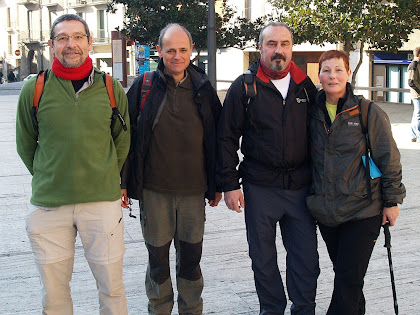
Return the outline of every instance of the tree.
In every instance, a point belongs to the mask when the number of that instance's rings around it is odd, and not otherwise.
[[[201,50],[206,49],[207,41],[208,1],[186,0],[113,0],[107,8],[112,11],[115,10],[115,4],[120,3],[125,5],[126,22],[124,22],[123,26],[119,31],[132,40],[136,40],[142,43],[155,47],[159,36],[160,30],[165,27],[168,23],[179,23],[188,29],[192,36],[197,53],[196,60],[200,54]],[[227,0],[222,0],[222,14],[216,13],[216,42],[218,48],[234,47],[242,49],[248,47],[251,39],[252,40],[258,36],[258,23],[261,23],[261,19],[254,22],[235,16],[235,10],[226,4]]]
[[[295,41],[300,42],[307,41],[312,44],[335,43],[340,43],[344,45],[344,50],[348,52],[360,48],[360,58],[352,77],[352,83],[354,87],[357,72],[362,62],[364,45],[367,44],[369,49],[377,49],[392,52],[396,52],[403,42],[408,40],[408,36],[414,29],[419,27],[420,17],[420,4],[417,0],[298,0],[271,0],[272,5],[278,9],[279,15],[283,15],[283,20],[293,29]]]

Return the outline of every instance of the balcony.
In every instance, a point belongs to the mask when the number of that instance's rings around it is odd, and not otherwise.
[[[58,6],[61,7],[63,7],[63,4],[64,0],[41,0],[42,6],[48,7],[48,9],[52,10],[56,10]]]
[[[110,0],[68,0],[68,5],[70,8],[74,8],[83,7],[88,5],[92,6],[93,5],[103,5],[107,4],[111,2]]]
[[[11,21],[8,23],[8,27],[7,25],[6,30],[9,34],[14,33],[16,32],[18,28],[17,25],[16,21]]]
[[[20,5],[25,5],[30,4],[28,5],[35,4],[39,4],[39,1],[37,0],[17,0],[17,4]]]
[[[40,4],[39,0],[17,0],[17,4],[19,5],[23,5],[25,6],[27,10],[34,10],[39,8],[39,4]]]
[[[87,0],[68,0],[68,7],[70,8],[74,8],[83,7],[87,5]]]
[[[104,29],[98,29],[100,30],[92,31],[91,30],[91,35],[93,39],[93,44],[95,45],[106,44],[110,43],[110,37],[111,39],[109,32],[108,32]]]
[[[43,30],[41,35],[40,30],[27,30],[23,31],[20,31],[19,37],[22,42],[26,44],[34,44],[43,42],[47,42],[49,39],[49,35],[50,35],[49,31],[45,30]]]

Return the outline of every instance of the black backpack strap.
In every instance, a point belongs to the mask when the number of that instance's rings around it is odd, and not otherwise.
[[[249,104],[250,100],[254,98],[257,95],[256,82],[255,74],[251,73],[248,69],[243,75],[243,77],[244,91],[245,91],[244,95],[247,99],[247,103]]]
[[[126,123],[123,118],[116,106],[116,101],[113,89],[113,80],[111,76],[106,73],[103,73],[103,78],[107,91],[110,101],[110,105],[112,109],[113,115],[113,117],[117,117],[121,123],[124,131],[127,131],[127,127]]]
[[[243,75],[242,80],[244,89],[243,90],[242,96],[241,98],[244,109],[248,116],[250,123],[255,129],[256,130],[258,130],[257,126],[254,121],[253,115],[253,111],[251,110],[249,106],[252,100],[256,97],[257,93],[256,82],[256,75],[249,70],[247,70]]]
[[[360,113],[359,118],[363,133],[365,137],[366,141],[365,163],[367,187],[369,201],[372,201],[371,180],[370,171],[370,152],[371,150],[368,129],[368,117],[370,110],[372,102],[363,98],[359,98],[359,107]]]

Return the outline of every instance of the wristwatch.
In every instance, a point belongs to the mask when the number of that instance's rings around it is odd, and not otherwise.
[[[393,202],[385,202],[384,205],[384,207],[390,208],[391,207],[397,206],[397,203]]]

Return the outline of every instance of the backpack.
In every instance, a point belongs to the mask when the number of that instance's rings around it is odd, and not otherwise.
[[[43,93],[45,83],[47,79],[48,75],[48,70],[46,71],[40,71],[37,77],[35,86],[35,90],[33,100],[33,106],[31,110],[33,126],[37,134],[39,133],[38,126],[37,117],[36,117],[39,106],[39,103]],[[103,78],[108,94],[110,100],[110,104],[113,113],[111,117],[117,117],[121,123],[124,131],[127,131],[127,126],[121,114],[116,106],[115,96],[113,90],[113,84],[112,77],[104,72]]]

